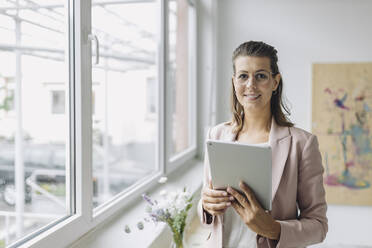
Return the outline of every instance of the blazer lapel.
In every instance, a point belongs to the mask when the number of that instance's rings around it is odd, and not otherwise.
[[[273,117],[269,137],[269,143],[271,147],[272,151],[272,201],[273,201],[279,186],[280,182],[286,162],[291,144],[291,136],[288,127],[278,126]]]

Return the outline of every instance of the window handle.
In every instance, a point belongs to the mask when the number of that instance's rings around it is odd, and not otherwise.
[[[95,48],[96,54],[95,63],[93,64],[98,65],[99,63],[99,41],[96,35],[90,34],[89,33],[88,38],[91,41],[93,41],[94,39],[95,43]]]

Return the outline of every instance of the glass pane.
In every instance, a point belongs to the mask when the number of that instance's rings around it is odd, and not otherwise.
[[[171,157],[189,148],[191,144],[191,124],[190,93],[190,83],[192,79],[190,72],[190,37],[190,8],[187,0],[171,0],[168,7],[169,11],[169,24],[168,35],[169,39],[168,58],[168,87],[170,87],[171,92],[172,134],[172,143],[170,149]]]
[[[92,2],[92,31],[98,37],[100,45],[100,61],[98,65],[93,65],[92,74],[94,100],[93,105],[93,184],[94,206],[100,205],[156,170],[156,156],[158,113],[158,76],[157,53],[159,31],[159,8],[157,2],[138,2],[130,1],[121,3],[117,2],[97,0]]]
[[[61,0],[47,1],[35,0],[31,1],[19,1],[1,1],[0,6],[0,158],[0,247],[4,247],[47,225],[71,214],[70,206],[67,206],[66,179],[67,160],[68,153],[66,146],[69,141],[69,112],[65,93],[69,91],[68,80],[68,65],[64,58],[67,50],[67,24],[65,20],[66,6],[66,1]],[[47,3],[51,8],[46,9],[41,6]]]

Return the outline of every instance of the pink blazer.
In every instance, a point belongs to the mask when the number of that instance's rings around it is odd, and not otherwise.
[[[296,247],[305,247],[309,245],[322,242],[325,238],[328,228],[328,221],[326,216],[327,206],[325,199],[325,191],[323,185],[323,169],[321,157],[316,136],[301,129],[293,127],[284,127],[278,126],[273,117],[269,137],[269,141],[272,151],[272,210],[271,215],[281,224],[281,230],[280,239],[276,241],[257,235],[256,240],[258,248],[271,247],[283,248]],[[208,214],[203,210],[201,199],[198,205],[198,214],[203,225],[210,228],[211,232],[207,241],[207,247],[221,248],[223,244],[223,215],[212,218],[212,222],[208,225],[206,219]],[[230,141],[234,141],[236,136],[232,131],[233,127],[224,122],[208,130],[208,139]],[[207,154],[207,150],[204,161],[204,171],[203,186],[206,185],[210,177],[210,168]]]

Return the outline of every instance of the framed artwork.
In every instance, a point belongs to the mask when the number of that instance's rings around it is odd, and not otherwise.
[[[313,64],[312,127],[312,132],[317,135],[325,171],[324,176],[324,183],[326,191],[326,196],[328,204],[359,205],[372,205],[372,83],[372,63],[353,63],[351,64]]]

